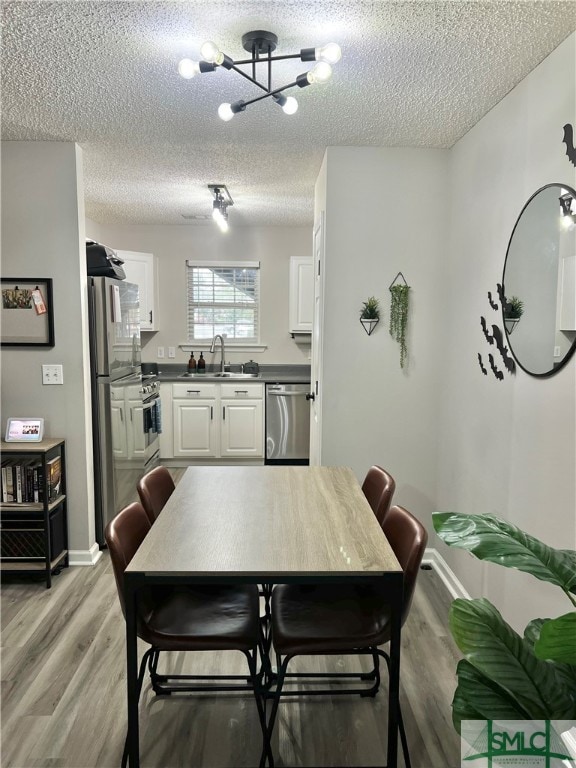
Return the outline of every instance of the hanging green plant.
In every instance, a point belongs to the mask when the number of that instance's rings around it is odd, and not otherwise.
[[[410,286],[398,283],[390,286],[391,297],[390,318],[390,334],[400,345],[400,367],[404,368],[407,355],[406,336],[406,332],[408,317],[409,295]]]

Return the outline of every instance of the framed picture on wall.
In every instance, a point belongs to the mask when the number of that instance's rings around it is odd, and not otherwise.
[[[1,289],[0,322],[1,346],[16,347],[54,347],[54,324],[52,282],[52,278],[7,278],[1,277],[0,282]]]

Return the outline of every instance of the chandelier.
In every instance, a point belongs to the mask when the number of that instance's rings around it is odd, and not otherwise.
[[[322,84],[328,81],[332,74],[332,66],[341,59],[341,48],[335,43],[329,43],[323,47],[301,49],[299,53],[274,56],[272,54],[277,47],[278,39],[275,34],[261,30],[245,33],[242,38],[243,48],[252,54],[250,59],[234,60],[222,52],[215,43],[209,41],[204,43],[201,48],[202,61],[197,62],[186,58],[181,60],[178,67],[179,74],[188,80],[198,74],[215,71],[217,67],[233,70],[262,90],[263,94],[254,98],[221,104],[218,110],[219,117],[225,121],[231,120],[237,113],[245,111],[247,106],[270,97],[279,105],[286,114],[294,114],[298,108],[298,103],[295,97],[284,95],[284,91],[294,87],[302,88],[312,84]],[[289,59],[299,59],[305,62],[317,62],[313,68],[297,76],[296,80],[280,87],[272,88],[272,70],[274,62]],[[264,82],[257,79],[257,64],[266,64],[267,76]],[[239,67],[243,65],[251,65],[251,74]]]

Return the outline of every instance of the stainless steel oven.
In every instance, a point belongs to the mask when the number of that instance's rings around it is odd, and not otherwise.
[[[142,406],[144,441],[144,453],[145,473],[158,463],[159,455],[159,436],[161,429],[161,415],[160,384],[156,376],[152,375],[144,375],[142,378],[142,388],[143,406]]]

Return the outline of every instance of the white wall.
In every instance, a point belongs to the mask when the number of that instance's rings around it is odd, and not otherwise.
[[[489,351],[480,328],[481,314],[497,324],[486,295],[501,281],[508,240],[524,203],[542,185],[556,181],[575,186],[576,174],[564,151],[563,124],[576,122],[575,84],[576,36],[572,35],[548,58],[449,151],[329,147],[316,189],[316,215],[326,205],[325,305],[322,345],[324,364],[322,440],[322,464],[351,464],[360,479],[373,462],[388,468],[398,482],[395,501],[411,509],[430,528],[430,547],[437,547],[471,595],[488,597],[519,630],[534,616],[558,615],[571,607],[559,591],[526,575],[480,562],[467,553],[445,547],[432,531],[429,514],[433,509],[495,513],[554,546],[576,549],[576,359],[551,379],[537,379],[519,371],[501,381],[481,373],[476,353]],[[406,371],[399,368],[397,347],[388,334],[388,285],[400,269],[412,287],[408,338],[409,360]],[[362,301],[372,294],[382,301],[384,323],[368,338],[357,321]]]
[[[81,149],[71,143],[45,142],[2,142],[2,276],[53,278],[55,346],[51,348],[3,348],[2,353],[2,431],[8,416],[28,415],[44,417],[46,436],[66,438],[67,451],[67,487],[70,548],[73,552],[72,560],[92,560],[95,544],[91,433],[90,388],[86,304],[87,298],[84,236],[84,205]],[[43,386],[41,372],[42,363],[59,363],[63,365],[64,382],[62,386]]]
[[[498,323],[497,315],[488,307],[487,294],[500,281],[509,237],[523,205],[536,190],[547,183],[560,182],[576,187],[576,170],[568,160],[562,140],[564,123],[576,123],[575,73],[576,35],[572,35],[451,149],[451,215],[449,259],[444,279],[450,288],[446,308],[448,334],[436,352],[446,354],[446,366],[441,393],[441,448],[439,452],[438,508],[471,513],[494,512],[555,547],[576,549],[576,359],[552,378],[536,379],[519,369],[515,376],[506,375],[503,382],[481,374],[476,354],[489,352],[478,321],[482,314]],[[466,554],[444,547],[436,538],[436,544],[471,594],[488,596],[518,629],[532,617],[554,615],[569,610],[569,602],[553,588],[522,574],[479,563]]]
[[[227,347],[226,356],[231,362],[246,362],[250,357],[261,363],[309,363],[310,344],[298,343],[290,338],[288,314],[289,256],[310,256],[312,252],[312,230],[307,227],[232,227],[224,237],[213,224],[172,226],[155,225],[109,225],[92,222],[87,227],[104,243],[114,249],[151,252],[157,256],[159,267],[159,332],[143,334],[143,361],[156,361],[157,346],[177,346],[175,362],[185,363],[190,355],[179,349],[177,345],[187,343],[186,309],[187,293],[185,265],[187,259],[228,260],[255,260],[261,262],[261,343],[268,345],[264,352],[231,351]],[[209,363],[212,357],[203,352]]]
[[[370,465],[377,463],[388,469],[397,481],[396,500],[426,521],[435,508],[438,423],[437,413],[438,389],[442,384],[446,350],[443,338],[445,283],[448,152],[443,150],[331,147],[326,152],[326,216],[324,313],[323,325],[322,464],[349,464],[362,479]],[[411,287],[408,332],[408,364],[400,369],[399,347],[389,334],[390,285],[400,270]],[[359,322],[361,303],[374,294],[381,304],[381,322],[369,337]],[[322,204],[323,192],[319,185],[316,192],[318,206]]]

